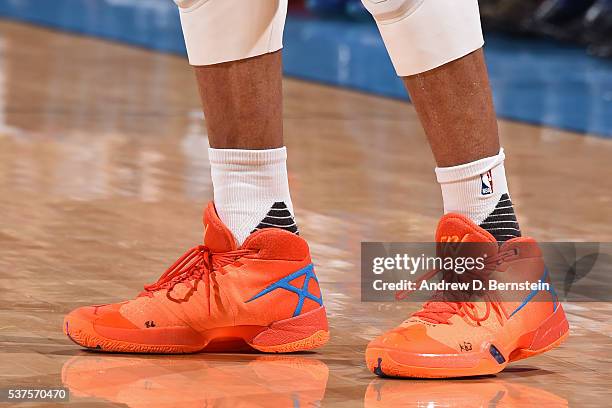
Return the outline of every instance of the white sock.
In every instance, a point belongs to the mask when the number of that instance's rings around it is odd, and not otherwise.
[[[275,227],[284,229],[294,233],[299,233],[294,219],[292,202],[289,191],[286,164],[286,147],[273,149],[263,150],[220,149],[209,148],[209,156],[214,194],[214,200],[217,212],[220,218],[234,235],[239,245],[253,232],[258,229]]]
[[[457,166],[440,168],[435,169],[438,182],[441,186],[444,206],[444,213],[458,213],[466,216],[489,232],[500,242],[516,237],[521,236],[520,230],[508,190],[504,165],[505,154],[502,148],[497,155]]]

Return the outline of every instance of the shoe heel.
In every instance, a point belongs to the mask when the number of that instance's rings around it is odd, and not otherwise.
[[[263,352],[274,353],[284,353],[308,350],[323,346],[329,339],[329,331],[325,308],[322,306],[314,310],[307,312],[295,317],[279,321],[273,323],[266,329],[253,338],[249,344],[253,348]]]
[[[562,343],[569,336],[569,325],[563,309],[560,303],[559,303],[556,311],[547,319],[543,322],[541,326],[529,335],[529,346],[514,350],[509,357],[510,362],[526,358],[543,353],[556,347]]]

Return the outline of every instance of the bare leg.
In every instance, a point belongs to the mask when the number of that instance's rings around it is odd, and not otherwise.
[[[496,156],[500,149],[498,131],[489,82],[482,49],[478,49],[464,57],[427,72],[403,78],[426,133],[437,163],[439,167],[449,167],[471,162],[486,157]]]
[[[251,58],[219,64],[195,67],[195,71],[204,112],[211,147],[219,149],[267,149],[283,147],[282,108],[282,62],[281,51]]]
[[[438,166],[436,173],[441,186],[445,213],[453,212],[465,215],[490,232],[496,240],[502,242],[521,235],[508,190],[504,165],[504,154],[500,147],[497,124],[483,51],[479,49],[459,59],[423,73],[403,78],[426,133]]]
[[[283,141],[282,110],[282,55],[280,50],[275,52],[229,62],[194,67],[210,142],[209,156],[215,204],[219,216],[232,232],[240,245],[253,231],[263,228],[276,227],[297,233],[297,226],[293,217],[293,207],[289,191],[286,164],[286,152]],[[271,213],[285,217],[267,217]]]

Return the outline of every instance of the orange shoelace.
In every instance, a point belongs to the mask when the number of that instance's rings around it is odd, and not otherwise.
[[[431,301],[424,304],[422,310],[415,312],[412,316],[417,317],[429,322],[439,324],[452,324],[449,320],[452,316],[457,315],[463,318],[468,318],[477,324],[488,319],[492,310],[495,311],[502,326],[504,319],[500,318],[505,315],[498,301],[486,301],[486,312],[481,317],[477,313],[477,307],[475,302],[449,302]]]
[[[485,300],[486,309],[483,315],[479,316],[477,310],[477,303],[473,302],[467,302],[437,301],[433,300],[425,303],[420,311],[415,312],[412,316],[420,318],[431,323],[442,324],[451,324],[449,319],[455,315],[472,320],[476,324],[480,325],[480,323],[487,320],[493,311],[497,314],[498,320],[502,325],[508,317],[498,301],[490,300]],[[483,274],[487,275],[496,270],[496,266],[518,256],[518,248],[513,249],[499,253],[494,256],[488,258],[485,263],[485,268],[479,274]],[[432,270],[417,281],[417,284],[424,280],[429,280],[441,271],[436,270]],[[406,297],[408,293],[404,292],[397,293],[396,297],[398,300]]]
[[[190,249],[186,252],[165,271],[155,283],[144,286],[144,292],[141,293],[142,296],[152,296],[154,292],[164,289],[167,289],[167,298],[178,303],[185,299],[176,299],[171,296],[171,291],[177,284],[182,283],[188,286],[191,293],[195,288],[192,282],[201,280],[205,281],[209,302],[208,306],[210,314],[210,291],[211,287],[210,280],[211,274],[221,270],[221,268],[234,262],[241,257],[254,254],[256,250],[237,250],[225,252],[212,252],[206,245],[199,245]],[[184,297],[187,298],[189,294]]]

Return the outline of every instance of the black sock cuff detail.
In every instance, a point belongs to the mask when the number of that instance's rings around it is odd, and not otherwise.
[[[272,206],[270,210],[257,226],[250,232],[252,233],[258,230],[266,228],[279,228],[299,235],[299,231],[294,218],[287,206],[284,202],[275,202]]]
[[[512,202],[508,194],[504,193],[501,196],[495,208],[479,226],[491,233],[498,242],[504,242],[510,239],[520,237],[521,233]]]

